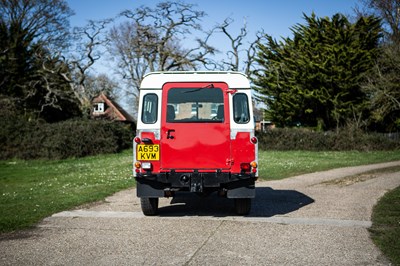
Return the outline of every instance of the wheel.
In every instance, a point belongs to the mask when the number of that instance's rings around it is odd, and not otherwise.
[[[251,206],[251,198],[236,198],[238,199],[234,199],[236,213],[240,215],[246,215],[250,212]]]
[[[149,216],[156,215],[158,211],[158,208],[159,198],[140,198],[141,204],[141,208],[144,215]]]

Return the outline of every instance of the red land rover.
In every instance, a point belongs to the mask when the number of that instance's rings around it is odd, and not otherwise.
[[[155,215],[158,210],[158,198],[173,196],[176,191],[185,191],[206,194],[217,191],[221,195],[234,199],[236,213],[243,215],[249,213],[251,206],[251,198],[255,198],[255,181],[258,176],[257,139],[254,134],[254,124],[250,85],[248,80],[244,74],[237,72],[207,72],[155,72],[147,74],[141,83],[137,124],[137,135],[134,139],[134,174],[137,184],[137,196],[140,197],[142,210],[145,215]]]

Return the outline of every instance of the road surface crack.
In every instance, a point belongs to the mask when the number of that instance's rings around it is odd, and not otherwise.
[[[216,228],[210,232],[209,236],[206,239],[193,254],[185,264],[184,264],[185,266],[190,264],[191,262],[203,248],[216,233],[225,221],[223,219]]]

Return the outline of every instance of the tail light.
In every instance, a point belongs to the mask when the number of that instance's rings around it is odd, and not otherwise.
[[[138,173],[140,172],[141,164],[140,162],[135,162],[134,164],[135,172]]]
[[[252,161],[250,164],[252,168],[252,172],[255,173],[257,172],[257,166],[258,168],[257,162],[253,161]]]
[[[136,173],[140,173],[140,169],[149,170],[153,169],[152,168],[152,164],[149,162],[135,162],[134,166],[135,170]]]
[[[240,166],[241,170],[245,172],[250,172],[251,168],[251,167],[250,163],[241,163]]]
[[[135,143],[140,144],[141,143],[141,139],[139,137],[135,137],[134,139]]]
[[[253,171],[251,172],[256,173],[257,171],[257,162],[253,161],[250,163],[242,163],[241,162],[240,167],[243,173],[244,172],[248,172]]]

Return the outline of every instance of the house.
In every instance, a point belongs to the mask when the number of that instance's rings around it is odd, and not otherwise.
[[[261,132],[265,132],[274,128],[276,127],[272,121],[264,120],[264,114],[265,110],[261,109],[256,109],[256,108],[252,111],[254,111],[255,125],[255,130]]]
[[[110,97],[102,93],[98,96],[92,99],[92,110],[91,117],[94,119],[103,119],[115,121],[119,121],[131,125],[134,130],[136,128],[136,124],[132,116],[126,111],[115,101]]]

